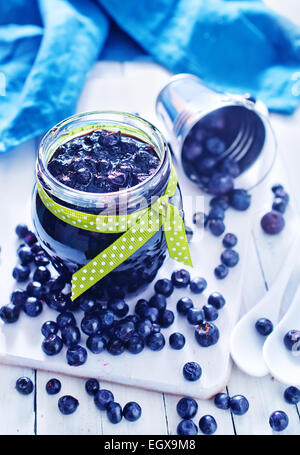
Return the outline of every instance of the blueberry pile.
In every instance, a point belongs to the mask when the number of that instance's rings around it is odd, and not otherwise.
[[[280,233],[284,229],[285,225],[285,220],[283,216],[285,212],[289,202],[289,195],[284,189],[283,185],[277,184],[272,186],[272,191],[274,195],[274,198],[272,206],[272,210],[264,215],[261,220],[261,226],[264,232],[270,235],[275,235]]]
[[[133,401],[129,402],[122,408],[120,404],[114,401],[114,396],[112,392],[106,389],[100,389],[99,383],[96,379],[92,378],[86,381],[85,387],[86,391],[89,395],[93,397],[95,406],[100,410],[106,412],[107,417],[111,423],[115,424],[120,423],[123,417],[128,421],[133,422],[138,420],[141,416],[142,410],[139,404]]]
[[[58,147],[48,164],[48,169],[53,176],[62,183],[67,186],[77,190],[87,192],[104,193],[113,192],[132,187],[146,180],[150,175],[154,173],[160,161],[154,149],[151,145],[133,137],[120,133],[120,131],[114,132],[103,129],[99,129],[74,138]]]

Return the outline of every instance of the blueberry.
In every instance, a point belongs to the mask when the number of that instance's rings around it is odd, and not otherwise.
[[[85,334],[89,335],[93,335],[100,331],[101,327],[101,325],[100,321],[98,317],[92,314],[91,314],[84,317],[81,322],[81,329]]]
[[[199,364],[195,362],[189,362],[185,364],[183,368],[183,375],[186,380],[194,382],[194,381],[199,380],[202,374],[202,370]]]
[[[226,410],[230,408],[230,398],[228,394],[226,393],[220,393],[215,396],[214,401],[215,406],[220,409]]]
[[[209,229],[211,233],[215,236],[220,236],[224,233],[225,229],[225,225],[222,220],[218,219],[213,219],[209,221],[208,226]]]
[[[87,380],[85,384],[85,389],[88,395],[94,396],[99,390],[99,383],[97,379],[91,378]]]
[[[213,207],[219,207],[225,211],[229,208],[229,199],[227,195],[223,195],[221,196],[217,196],[213,197],[210,201],[210,206]]]
[[[148,336],[146,340],[146,343],[149,348],[153,351],[158,351],[162,350],[165,345],[165,339],[162,333],[158,332],[159,333],[153,333]]]
[[[109,340],[107,344],[107,348],[108,352],[112,355],[121,355],[125,350],[125,345],[122,341],[117,338],[113,338]]]
[[[137,420],[141,417],[142,411],[142,410],[139,404],[135,402],[129,402],[124,406],[123,411],[123,415],[125,419],[131,422],[133,422]]]
[[[62,276],[60,276],[56,278],[51,278],[47,283],[47,289],[52,293],[57,293],[61,292],[64,288],[66,283]]]
[[[222,242],[224,247],[227,248],[232,248],[237,244],[238,240],[235,234],[230,233],[226,233],[224,237]]]
[[[187,312],[187,314],[186,314],[188,322],[192,325],[197,325],[203,322],[205,318],[204,312],[202,309],[198,308],[190,308]]]
[[[161,330],[161,326],[157,323],[152,323],[152,333],[159,333]]]
[[[229,158],[223,160],[222,161],[218,167],[219,171],[222,173],[227,174],[234,178],[238,177],[240,175],[241,171],[239,165],[233,160]]]
[[[102,353],[106,346],[106,341],[104,337],[100,334],[94,334],[96,335],[92,335],[87,339],[86,344],[88,348],[92,353],[97,354]]]
[[[108,310],[104,312],[104,313],[99,315],[100,324],[102,329],[104,330],[107,329],[113,325],[115,320],[114,314],[112,311]]]
[[[17,307],[21,308],[24,304],[28,296],[27,292],[23,290],[19,289],[16,290],[12,292],[10,300],[11,300],[11,303]]]
[[[261,318],[257,320],[255,324],[255,327],[258,333],[263,336],[268,336],[273,330],[273,325],[271,321],[269,319],[265,318]]]
[[[175,318],[174,314],[171,310],[165,309],[167,310],[162,311],[159,318],[159,322],[162,328],[166,328],[170,327],[173,323]]]
[[[182,297],[177,303],[176,307],[179,314],[184,315],[186,315],[189,309],[193,308],[193,302],[190,298],[186,297]]]
[[[137,324],[136,330],[138,334],[138,335],[144,339],[152,333],[152,325],[151,321],[147,319],[147,320],[141,322]]]
[[[58,401],[58,407],[61,413],[65,415],[67,415],[71,414],[75,412],[79,405],[79,401],[75,398],[74,397],[69,395],[65,395],[65,396],[60,397]]]
[[[59,328],[56,322],[52,321],[47,321],[42,325],[41,330],[41,332],[45,338],[52,334],[56,335],[59,329]]]
[[[205,319],[205,320],[209,322],[214,321],[218,318],[218,311],[213,305],[207,304],[208,305],[204,305],[203,308]]]
[[[80,331],[78,327],[72,326],[66,326],[61,330],[61,334],[62,340],[65,346],[70,347],[76,346],[80,342],[81,336]]]
[[[201,174],[205,175],[206,176],[210,176],[213,172],[215,169],[217,162],[217,160],[211,156],[207,156],[195,163],[197,171]]]
[[[149,320],[154,323],[159,321],[160,313],[158,309],[154,307],[149,307],[144,310],[144,318]]]
[[[183,148],[183,158],[193,163],[195,160],[199,160],[203,152],[203,150],[201,146],[196,142],[193,142],[189,143],[185,143],[184,147]]]
[[[126,302],[122,299],[117,298],[113,298],[108,301],[108,305],[109,309],[118,317],[121,318],[125,316],[126,316],[129,311],[129,307]]]
[[[177,429],[177,435],[197,435],[198,433],[198,429],[194,422],[192,420],[188,419],[187,420],[183,420],[178,424]]]
[[[215,219],[219,219],[223,221],[225,217],[225,212],[222,208],[217,205],[215,205],[215,206],[211,208],[208,215],[208,219],[211,220]]]
[[[80,366],[84,364],[86,362],[87,358],[87,352],[85,348],[79,345],[75,345],[68,348],[66,354],[67,363],[71,366]]]
[[[48,258],[45,254],[44,252],[39,252],[41,253],[36,254],[34,258],[34,262],[37,267],[42,266],[46,266],[50,264],[50,260]]]
[[[121,138],[121,134],[119,130],[118,132],[108,134],[102,138],[102,143],[104,146],[108,146],[111,147],[116,145],[120,142]]]
[[[280,189],[278,188],[275,193],[274,192],[276,198],[278,198],[282,200],[283,200],[287,205],[289,201],[289,197],[288,193],[285,192],[284,189]]]
[[[31,379],[25,376],[21,376],[23,377],[18,378],[16,382],[16,390],[20,393],[24,395],[28,395],[32,393],[34,387]]]
[[[62,313],[61,313],[57,316],[56,321],[59,328],[61,330],[68,326],[74,326],[76,325],[76,321],[74,316],[73,313],[69,312],[64,312]]]
[[[104,389],[99,389],[94,396],[94,402],[97,408],[101,410],[105,410],[111,402],[114,402],[114,396],[111,391]]]
[[[139,299],[135,306],[135,313],[141,317],[143,318],[144,316],[144,311],[149,307],[148,302],[144,299]]]
[[[274,184],[271,188],[272,191],[275,195],[278,190],[280,191],[283,191],[284,190],[284,186],[281,184]]]
[[[41,313],[43,309],[43,301],[35,297],[28,297],[23,307],[24,313],[31,317],[36,317],[41,314]]]
[[[246,413],[248,411],[249,407],[249,403],[246,397],[242,395],[236,395],[232,397],[231,397],[229,401],[230,408],[233,414],[238,415],[242,415]]]
[[[293,329],[286,333],[286,334],[284,337],[284,343],[287,349],[291,351],[300,351],[300,331],[298,330]]]
[[[63,346],[63,343],[61,338],[57,335],[53,333],[52,333],[45,338],[42,343],[42,348],[45,354],[49,355],[50,356],[58,354],[61,350]]]
[[[213,345],[217,343],[219,339],[220,334],[219,333],[219,329],[211,322],[204,322],[198,326],[195,330],[195,336],[196,340],[200,346],[204,347],[208,347]]]
[[[225,264],[219,264],[214,270],[215,277],[218,279],[225,279],[227,276],[229,271],[227,266],[223,265]]]
[[[46,384],[46,392],[50,395],[54,395],[60,392],[61,388],[61,383],[58,379],[54,378],[52,379],[50,379]]]
[[[59,312],[63,312],[68,310],[70,306],[70,301],[68,297],[64,294],[60,292],[61,293],[47,295],[46,302],[47,304],[50,308]]]
[[[31,246],[36,243],[37,243],[37,239],[35,234],[33,232],[29,231],[28,231],[26,235],[23,240],[24,240],[24,241],[27,245]]]
[[[89,312],[97,311],[98,307],[96,301],[90,298],[82,298],[84,299],[80,299],[80,304],[79,302],[80,309],[86,313],[91,313]]]
[[[287,415],[284,411],[274,411],[270,416],[269,421],[270,425],[273,430],[278,432],[282,431],[287,428],[287,427],[289,423],[289,419]]]
[[[239,261],[239,254],[234,250],[230,248],[224,250],[221,255],[221,262],[228,267],[232,267],[236,266]]]
[[[226,146],[225,144],[220,138],[216,137],[212,137],[207,139],[205,145],[208,152],[218,156],[222,154],[226,150]]]
[[[299,401],[300,403],[300,391],[297,387],[291,386],[285,389],[284,396],[285,400],[290,404],[298,404]]]
[[[229,194],[229,201],[231,206],[235,209],[239,211],[244,211],[248,209],[251,203],[251,196],[246,190],[240,189],[233,189]]]
[[[29,246],[24,245],[24,246],[18,249],[18,256],[22,265],[26,265],[30,264],[33,260],[34,256]]]
[[[196,414],[198,410],[198,405],[196,401],[193,398],[189,397],[185,397],[181,399],[180,399],[176,407],[178,415],[183,419],[189,419],[193,418]]]
[[[204,278],[200,277],[196,277],[191,280],[189,286],[190,284],[190,291],[195,294],[199,294],[203,292],[206,288],[207,286],[207,282]]]
[[[233,179],[230,175],[217,172],[212,175],[212,176],[209,182],[208,187],[208,191],[209,193],[217,196],[221,195],[226,194],[233,190],[234,184]]]
[[[218,310],[219,310],[225,306],[226,302],[224,298],[223,295],[218,292],[213,292],[208,298],[208,304],[212,305]]]
[[[29,296],[31,297],[35,297],[38,299],[39,299],[43,298],[46,292],[46,288],[40,282],[36,281],[32,281],[28,283],[26,290]]]
[[[187,287],[190,281],[190,275],[188,271],[184,269],[179,269],[181,270],[174,271],[172,274],[171,278],[173,285],[177,288],[183,288]]]
[[[149,306],[157,308],[160,311],[162,311],[166,309],[167,302],[166,299],[165,295],[157,293],[152,296],[149,302]],[[173,288],[173,285],[172,286]]]
[[[170,347],[176,350],[181,350],[184,346],[186,341],[184,335],[178,332],[174,332],[176,333],[171,334],[169,338],[169,341]]]
[[[25,265],[16,265],[18,266],[14,267],[12,274],[14,279],[18,282],[22,282],[27,280],[28,279],[30,274],[30,270],[29,266]]]
[[[114,331],[114,333],[115,337],[125,343],[132,337],[135,331],[135,326],[133,322],[129,321],[124,321],[126,322],[119,322]]]
[[[145,343],[144,342],[144,338],[139,335],[133,335],[126,344],[126,348],[129,352],[133,354],[137,354],[141,352],[144,348]]]
[[[264,232],[270,235],[275,235],[279,233],[284,229],[285,225],[285,221],[281,213],[273,210],[273,211],[267,213],[262,217],[261,222],[261,226]]]
[[[18,224],[15,229],[15,231],[19,239],[24,239],[28,233],[29,231],[27,225],[23,224]]]
[[[172,283],[169,279],[161,279],[156,282],[154,287],[157,294],[161,294],[165,296],[166,297],[168,297],[173,293],[174,287]]]
[[[122,408],[119,403],[114,402],[110,402],[107,407],[107,415],[108,419],[111,423],[115,424],[119,423],[122,419]]]
[[[192,220],[194,224],[198,227],[206,227],[208,221],[208,217],[205,213],[201,212],[196,212],[195,214],[194,212],[193,218]]]
[[[280,212],[282,214],[284,214],[286,210],[287,206],[287,202],[283,199],[279,198],[275,198],[272,205],[272,210]]]
[[[40,283],[44,284],[51,278],[51,274],[47,267],[43,266],[38,266],[33,275],[33,281],[36,281]]]
[[[19,318],[20,311],[19,307],[11,303],[8,303],[10,304],[1,307],[0,310],[0,317],[3,321],[5,323],[12,323],[16,322]]]
[[[203,434],[209,435],[214,434],[217,429],[217,425],[216,421],[213,416],[209,415],[205,415],[199,419],[199,427]]]

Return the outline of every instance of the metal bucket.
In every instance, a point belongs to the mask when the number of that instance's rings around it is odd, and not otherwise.
[[[210,192],[208,188],[208,182],[213,173],[220,172],[225,161],[227,165],[233,162],[238,165],[239,173],[234,176],[234,186],[249,190],[261,182],[271,169],[276,155],[276,143],[275,136],[268,119],[268,110],[262,102],[256,102],[250,97],[219,93],[212,90],[203,84],[198,77],[188,74],[181,74],[171,78],[170,82],[160,91],[156,101],[156,113],[165,126],[175,157],[182,162],[186,175],[205,191]],[[212,136],[220,138],[224,144],[220,154],[213,156],[205,147],[205,141]],[[203,172],[203,159],[216,163],[211,170]],[[193,145],[192,153],[187,154],[186,150]]]

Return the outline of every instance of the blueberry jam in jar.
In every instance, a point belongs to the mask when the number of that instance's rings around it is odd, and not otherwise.
[[[151,124],[136,115],[112,111],[100,111],[76,115],[65,120],[51,129],[45,136],[40,145],[37,163],[37,178],[42,189],[56,202],[65,207],[89,214],[110,216],[135,213],[148,207],[165,192],[171,172],[171,159],[169,150],[161,133]],[[124,233],[107,233],[84,230],[63,221],[50,212],[41,200],[36,185],[33,194],[32,214],[35,228],[39,241],[50,257],[55,268],[60,272],[71,278],[71,274],[93,259]],[[112,285],[121,287],[126,294],[141,290],[154,279],[166,256],[167,247],[162,227],[140,248],[130,257],[91,288],[90,292],[96,296],[105,295]],[[180,190],[179,186],[169,202],[177,207],[182,218],[183,214]]]
[[[261,182],[271,169],[275,160],[276,144],[275,138],[267,116],[267,109],[260,101],[256,102],[249,94],[244,96],[227,94],[214,91],[207,87],[195,76],[187,74],[181,74],[173,77],[167,85],[162,89],[157,98],[156,109],[168,132],[173,152],[180,161],[187,176],[192,181],[205,192],[217,196],[229,193],[234,187],[249,190]]]

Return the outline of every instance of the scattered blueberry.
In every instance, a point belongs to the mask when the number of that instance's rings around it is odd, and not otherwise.
[[[153,333],[148,336],[146,342],[147,346],[153,351],[158,351],[162,350],[165,345],[165,339],[162,333],[158,332],[159,333]]]
[[[71,326],[67,326],[62,329],[61,330],[61,337],[64,344],[66,346],[69,348],[78,345],[81,339],[81,335],[80,331],[77,326],[73,326],[69,325]]]
[[[205,314],[205,320],[209,322],[214,321],[218,318],[218,310],[212,305],[208,304],[203,306],[204,316]]]
[[[225,211],[229,208],[229,203],[228,196],[224,195],[223,196],[219,196],[213,197],[210,201],[210,206],[213,207],[219,207]]]
[[[25,376],[21,376],[23,377],[18,378],[16,382],[16,390],[20,393],[24,395],[28,395],[28,394],[32,393],[34,387],[31,379]]]
[[[31,317],[36,317],[41,314],[41,313],[43,309],[43,301],[35,297],[28,297],[23,307],[24,313]]]
[[[43,340],[42,344],[42,348],[45,353],[46,354],[50,356],[58,354],[61,350],[63,346],[63,343],[61,338],[57,335],[53,333],[49,335]]]
[[[38,266],[40,267],[37,267],[33,275],[33,281],[36,281],[40,283],[44,284],[51,278],[51,274],[47,267],[43,266]]]
[[[231,397],[229,401],[231,411],[236,415],[242,415],[246,413],[248,411],[249,407],[249,403],[246,397],[242,395],[236,395],[232,397]]]
[[[214,401],[215,406],[220,409],[226,410],[230,408],[230,398],[228,394],[226,393],[220,393],[215,396]]]
[[[208,217],[209,217],[209,220],[218,219],[219,219],[223,221],[225,217],[225,212],[220,206],[216,205],[210,209]]]
[[[278,432],[282,431],[287,428],[287,427],[289,423],[289,419],[287,415],[284,411],[274,411],[270,416],[269,421],[270,425],[273,430]]]
[[[190,308],[187,312],[187,318],[188,322],[192,325],[197,325],[203,322],[205,318],[205,315],[203,309],[197,308]]]
[[[297,387],[293,386],[291,386],[285,389],[284,396],[285,400],[290,404],[298,404],[300,401],[300,391]]]
[[[293,329],[288,332],[287,333],[284,337],[284,343],[287,349],[291,351],[300,351],[300,331],[298,330]]]
[[[129,321],[125,321],[121,322],[121,320],[117,325],[114,331],[114,333],[115,337],[125,343],[129,341],[130,338],[134,335],[135,331],[135,325],[133,322]]]
[[[77,399],[69,395],[65,395],[65,396],[60,397],[58,401],[58,407],[61,413],[65,415],[67,415],[71,414],[75,412],[79,405],[79,403]]]
[[[24,290],[18,289],[14,291],[13,291],[11,295],[11,303],[17,307],[21,308],[24,304],[28,296],[27,292]]]
[[[124,342],[123,342],[117,338],[110,338],[107,344],[107,349],[110,354],[115,355],[121,355],[125,350],[125,346]]]
[[[49,395],[53,395],[59,393],[61,389],[61,383],[58,379],[54,378],[51,378],[46,384],[46,391]]]
[[[108,305],[109,308],[117,317],[122,318],[126,316],[129,311],[129,307],[127,303],[122,299],[116,298],[114,298],[109,300]]]
[[[179,269],[181,270],[174,271],[172,274],[171,278],[173,285],[177,288],[183,288],[187,287],[190,281],[190,275],[188,271],[184,269]]]
[[[17,252],[19,258],[22,265],[26,265],[30,264],[33,260],[34,256],[31,250],[31,248],[25,245],[21,247],[20,247]]]
[[[178,415],[183,419],[189,419],[193,418],[196,414],[198,410],[198,405],[196,401],[193,398],[189,397],[184,397],[178,401],[177,406],[178,407],[176,407]]]
[[[213,219],[209,221],[208,226],[211,233],[215,236],[220,236],[224,233],[225,229],[225,225],[222,220],[218,219]]]
[[[145,342],[144,344],[144,340],[141,336],[137,335],[133,335],[130,339],[126,344],[126,348],[129,352],[133,354],[137,354],[141,352],[144,348]]]
[[[217,343],[219,339],[220,334],[219,333],[219,329],[211,322],[204,322],[197,327],[196,326],[195,332],[195,336],[196,340],[200,346],[205,347],[209,347]]]
[[[268,336],[273,330],[273,324],[269,319],[265,318],[261,318],[257,320],[255,324],[255,327],[258,333],[263,336]]]
[[[201,417],[199,423],[199,427],[203,434],[210,435],[214,433],[217,429],[217,425],[216,421],[213,416],[209,415],[204,415],[206,416]]]
[[[144,318],[144,311],[149,307],[148,302],[144,299],[139,299],[135,306],[135,313],[139,316],[143,318]]]
[[[159,311],[163,311],[165,310],[167,305],[167,301],[165,295],[157,293],[158,294],[155,294],[151,297],[149,302],[149,306],[157,308]],[[173,288],[173,285],[172,286]]]
[[[285,221],[281,213],[273,210],[273,211],[267,213],[262,217],[261,222],[261,226],[265,233],[272,235],[275,235],[279,233],[283,230],[285,225]]]
[[[10,304],[1,307],[0,310],[0,317],[3,321],[5,323],[13,323],[17,321],[19,319],[20,311],[19,307],[11,303],[8,303]]]
[[[212,175],[208,184],[208,192],[213,195],[218,196],[226,194],[233,190],[234,184],[233,178],[228,174],[224,174],[220,172],[217,172]]]
[[[185,344],[185,339],[184,335],[178,332],[174,332],[176,333],[171,334],[169,338],[169,343],[172,349],[179,350],[183,348]]]
[[[24,239],[28,233],[29,231],[27,225],[23,224],[19,224],[18,226],[17,224],[15,231],[19,239]]]
[[[114,396],[111,391],[105,389],[101,389],[95,393],[94,398],[94,402],[97,408],[101,410],[106,410],[109,404],[109,403],[114,402]]]
[[[107,407],[107,416],[110,422],[114,424],[115,424],[119,423],[122,419],[122,408],[119,403],[114,402],[110,402]]]
[[[76,325],[76,321],[74,316],[73,313],[69,312],[62,312],[57,316],[56,321],[59,328],[61,330],[68,326],[74,326]]]
[[[227,276],[229,271],[227,266],[223,264],[219,264],[214,270],[214,273],[217,279],[225,279]]]
[[[161,294],[165,296],[165,297],[169,297],[173,292],[174,288],[173,283],[168,279],[161,279],[156,282],[154,287],[157,294]],[[150,303],[151,305],[151,300]]]
[[[238,240],[235,234],[230,233],[226,233],[224,237],[222,242],[224,247],[227,248],[232,248],[237,244]]]
[[[80,366],[84,364],[86,362],[87,358],[87,352],[85,348],[79,345],[75,345],[68,348],[66,355],[67,363],[72,366]]]
[[[91,378],[87,380],[85,384],[85,389],[88,395],[94,396],[99,390],[99,384],[98,380],[94,379],[95,378]]]
[[[226,302],[223,296],[218,292],[213,292],[208,298],[208,304],[213,305],[217,310],[221,310],[219,309],[223,308],[226,303]]]
[[[194,422],[192,420],[188,419],[187,420],[183,420],[178,424],[177,429],[177,435],[197,435],[198,433],[198,429]]]
[[[173,323],[175,318],[174,314],[171,310],[165,309],[167,310],[162,311],[159,318],[159,322],[162,328],[166,328],[170,327]]]
[[[18,266],[14,267],[12,274],[14,279],[18,282],[22,282],[27,280],[28,279],[30,274],[30,270],[29,266],[25,265],[16,265]]]
[[[287,206],[287,202],[283,199],[279,198],[275,198],[272,205],[272,210],[279,212],[282,214],[284,214],[286,210]]]
[[[221,257],[221,261],[224,265],[228,267],[232,267],[236,266],[239,261],[239,255],[235,250],[231,249],[226,249],[222,252]]]
[[[207,282],[204,278],[200,277],[195,277],[197,278],[193,278],[190,282],[190,288],[191,292],[195,294],[199,294],[203,292],[206,288],[207,286]]]
[[[95,354],[97,354],[102,353],[106,346],[106,341],[104,337],[100,334],[97,334],[89,336],[86,342],[86,345],[91,352]]]
[[[44,286],[40,282],[36,281],[33,281],[29,282],[26,288],[26,290],[29,296],[34,297],[35,297],[38,299],[40,299],[44,297],[46,290]]]
[[[45,338],[52,334],[56,335],[59,329],[59,328],[56,322],[52,321],[47,321],[42,325],[41,330],[41,332]]]
[[[248,209],[251,203],[251,196],[246,190],[240,189],[233,189],[229,194],[229,202],[231,206],[235,209],[239,211],[244,211]]]
[[[189,309],[193,308],[193,303],[191,299],[187,297],[182,297],[177,303],[176,307],[179,314],[186,315]]]
[[[99,332],[101,328],[101,323],[98,317],[97,316],[92,314],[89,314],[83,318],[81,322],[81,330],[87,335],[93,335]]]
[[[184,376],[186,380],[194,382],[194,381],[199,380],[202,374],[202,370],[199,364],[195,362],[189,362],[185,364],[183,368],[183,376]]]
[[[142,411],[142,410],[139,404],[135,402],[129,402],[124,406],[123,411],[123,415],[125,419],[131,422],[133,422],[137,420],[141,417]]]

